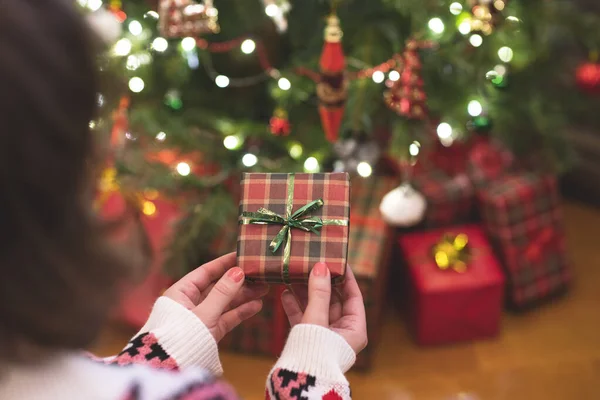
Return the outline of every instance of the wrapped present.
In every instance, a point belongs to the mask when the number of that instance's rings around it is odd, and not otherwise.
[[[477,141],[471,148],[467,158],[467,173],[471,181],[476,188],[484,188],[516,168],[514,154],[499,142],[488,138]]]
[[[351,201],[352,213],[350,220],[350,228],[348,264],[353,270],[364,298],[366,308],[369,337],[369,344],[365,350],[359,354],[356,364],[357,368],[364,369],[370,367],[380,330],[382,312],[389,266],[389,259],[393,243],[393,236],[389,228],[383,221],[378,209],[379,203],[384,194],[397,185],[396,179],[371,178],[353,180]],[[276,286],[263,302],[263,309],[259,314],[235,329],[219,344],[222,349],[259,355],[278,356],[283,348],[289,328],[289,323],[281,305],[280,298],[285,286]]]
[[[408,315],[409,325],[418,344],[425,345],[441,344],[492,337],[499,332],[504,289],[504,279],[499,262],[496,258],[482,228],[475,225],[466,225],[452,228],[427,231],[402,235],[399,239],[399,245],[405,259],[410,288],[408,293],[410,307]]]
[[[438,227],[467,222],[471,220],[473,216],[475,208],[475,200],[474,189],[467,175],[463,173],[451,177],[445,173],[439,170],[431,170],[423,172],[414,178],[413,182],[414,186],[427,199],[427,209],[423,221],[424,226],[431,227]]]
[[[554,176],[529,173],[504,177],[478,193],[479,202],[485,227],[503,263],[507,276],[507,297],[510,307],[523,308],[541,301],[563,291],[567,286],[571,278],[566,249],[560,198],[557,187],[557,182]]]
[[[344,281],[347,261],[350,206],[350,184],[348,175],[344,173],[302,174],[288,174],[244,173],[242,180],[242,196],[240,204],[238,247],[238,266],[243,269],[248,280],[290,284],[307,282],[311,270],[316,262],[327,262],[334,285]]]

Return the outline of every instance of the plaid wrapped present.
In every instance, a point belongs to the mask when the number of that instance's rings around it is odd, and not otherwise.
[[[472,185],[466,174],[459,174],[451,177],[439,170],[432,170],[423,172],[414,178],[413,183],[415,188],[421,192],[426,198],[428,206],[423,221],[423,225],[427,227],[436,227],[445,226],[457,223],[469,221],[473,217],[475,201],[474,190]]]
[[[395,187],[397,183],[395,179],[370,178],[352,180],[352,192],[351,205],[353,209],[350,221],[351,228],[349,241],[348,264],[352,267],[363,295],[366,308],[369,337],[369,344],[365,350],[359,354],[356,364],[357,368],[364,369],[370,366],[380,330],[386,283],[388,274],[389,258],[391,254],[393,235],[390,229],[383,221],[379,212],[379,204],[384,194]],[[281,305],[280,299],[284,286],[277,286],[274,291],[267,296],[263,303],[263,309],[259,315],[239,326],[220,343],[221,348],[244,353],[278,356],[283,348],[289,328],[289,324]]]
[[[285,174],[245,173],[242,178],[242,197],[240,203],[240,220],[238,242],[238,266],[243,269],[248,280],[275,283],[300,283],[307,282],[310,271],[316,262],[327,262],[334,283],[344,282],[347,260],[350,205],[350,184],[348,175],[344,173],[304,174]]]
[[[159,23],[159,29],[162,35],[169,38],[194,37],[204,33],[218,33],[220,29],[218,22],[218,11],[214,8],[212,0],[205,0],[204,4],[198,4],[189,0],[160,0],[159,7],[159,12],[160,16]]]
[[[507,298],[512,308],[523,308],[548,298],[554,294],[561,292],[568,286],[571,276],[567,258],[562,216],[556,178],[549,175],[540,175],[531,173],[514,176],[507,176],[495,182],[484,190],[479,191],[478,196],[482,211],[482,217],[488,233],[502,260],[507,274],[508,291]]]
[[[467,168],[467,173],[471,181],[476,188],[484,188],[496,180],[512,171],[516,168],[514,155],[511,151],[499,142],[495,140],[486,139],[475,142],[468,155]]]

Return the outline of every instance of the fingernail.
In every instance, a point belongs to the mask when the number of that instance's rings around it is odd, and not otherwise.
[[[241,268],[237,267],[230,269],[227,274],[229,278],[231,278],[235,283],[240,282],[244,277],[244,273]]]
[[[314,275],[320,277],[322,277],[327,276],[328,270],[327,264],[322,262],[318,262],[320,263],[316,263],[313,269]]]

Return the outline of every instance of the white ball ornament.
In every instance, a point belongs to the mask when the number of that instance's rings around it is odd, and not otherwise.
[[[380,211],[385,221],[389,224],[394,226],[407,227],[413,226],[422,221],[427,205],[424,196],[413,188],[410,184],[406,183],[388,193],[384,196],[380,205]]]
[[[87,15],[87,20],[93,32],[107,45],[111,45],[118,40],[122,33],[122,24],[113,13],[103,8],[98,9],[98,10]]]

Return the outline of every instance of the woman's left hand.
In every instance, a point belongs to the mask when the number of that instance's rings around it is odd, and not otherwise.
[[[163,295],[175,301],[193,312],[207,327],[218,343],[225,335],[242,322],[258,313],[262,307],[262,302],[260,298],[267,294],[269,287],[265,284],[244,284],[244,272],[236,266],[236,253],[230,253],[206,264],[192,271],[168,289]]]

